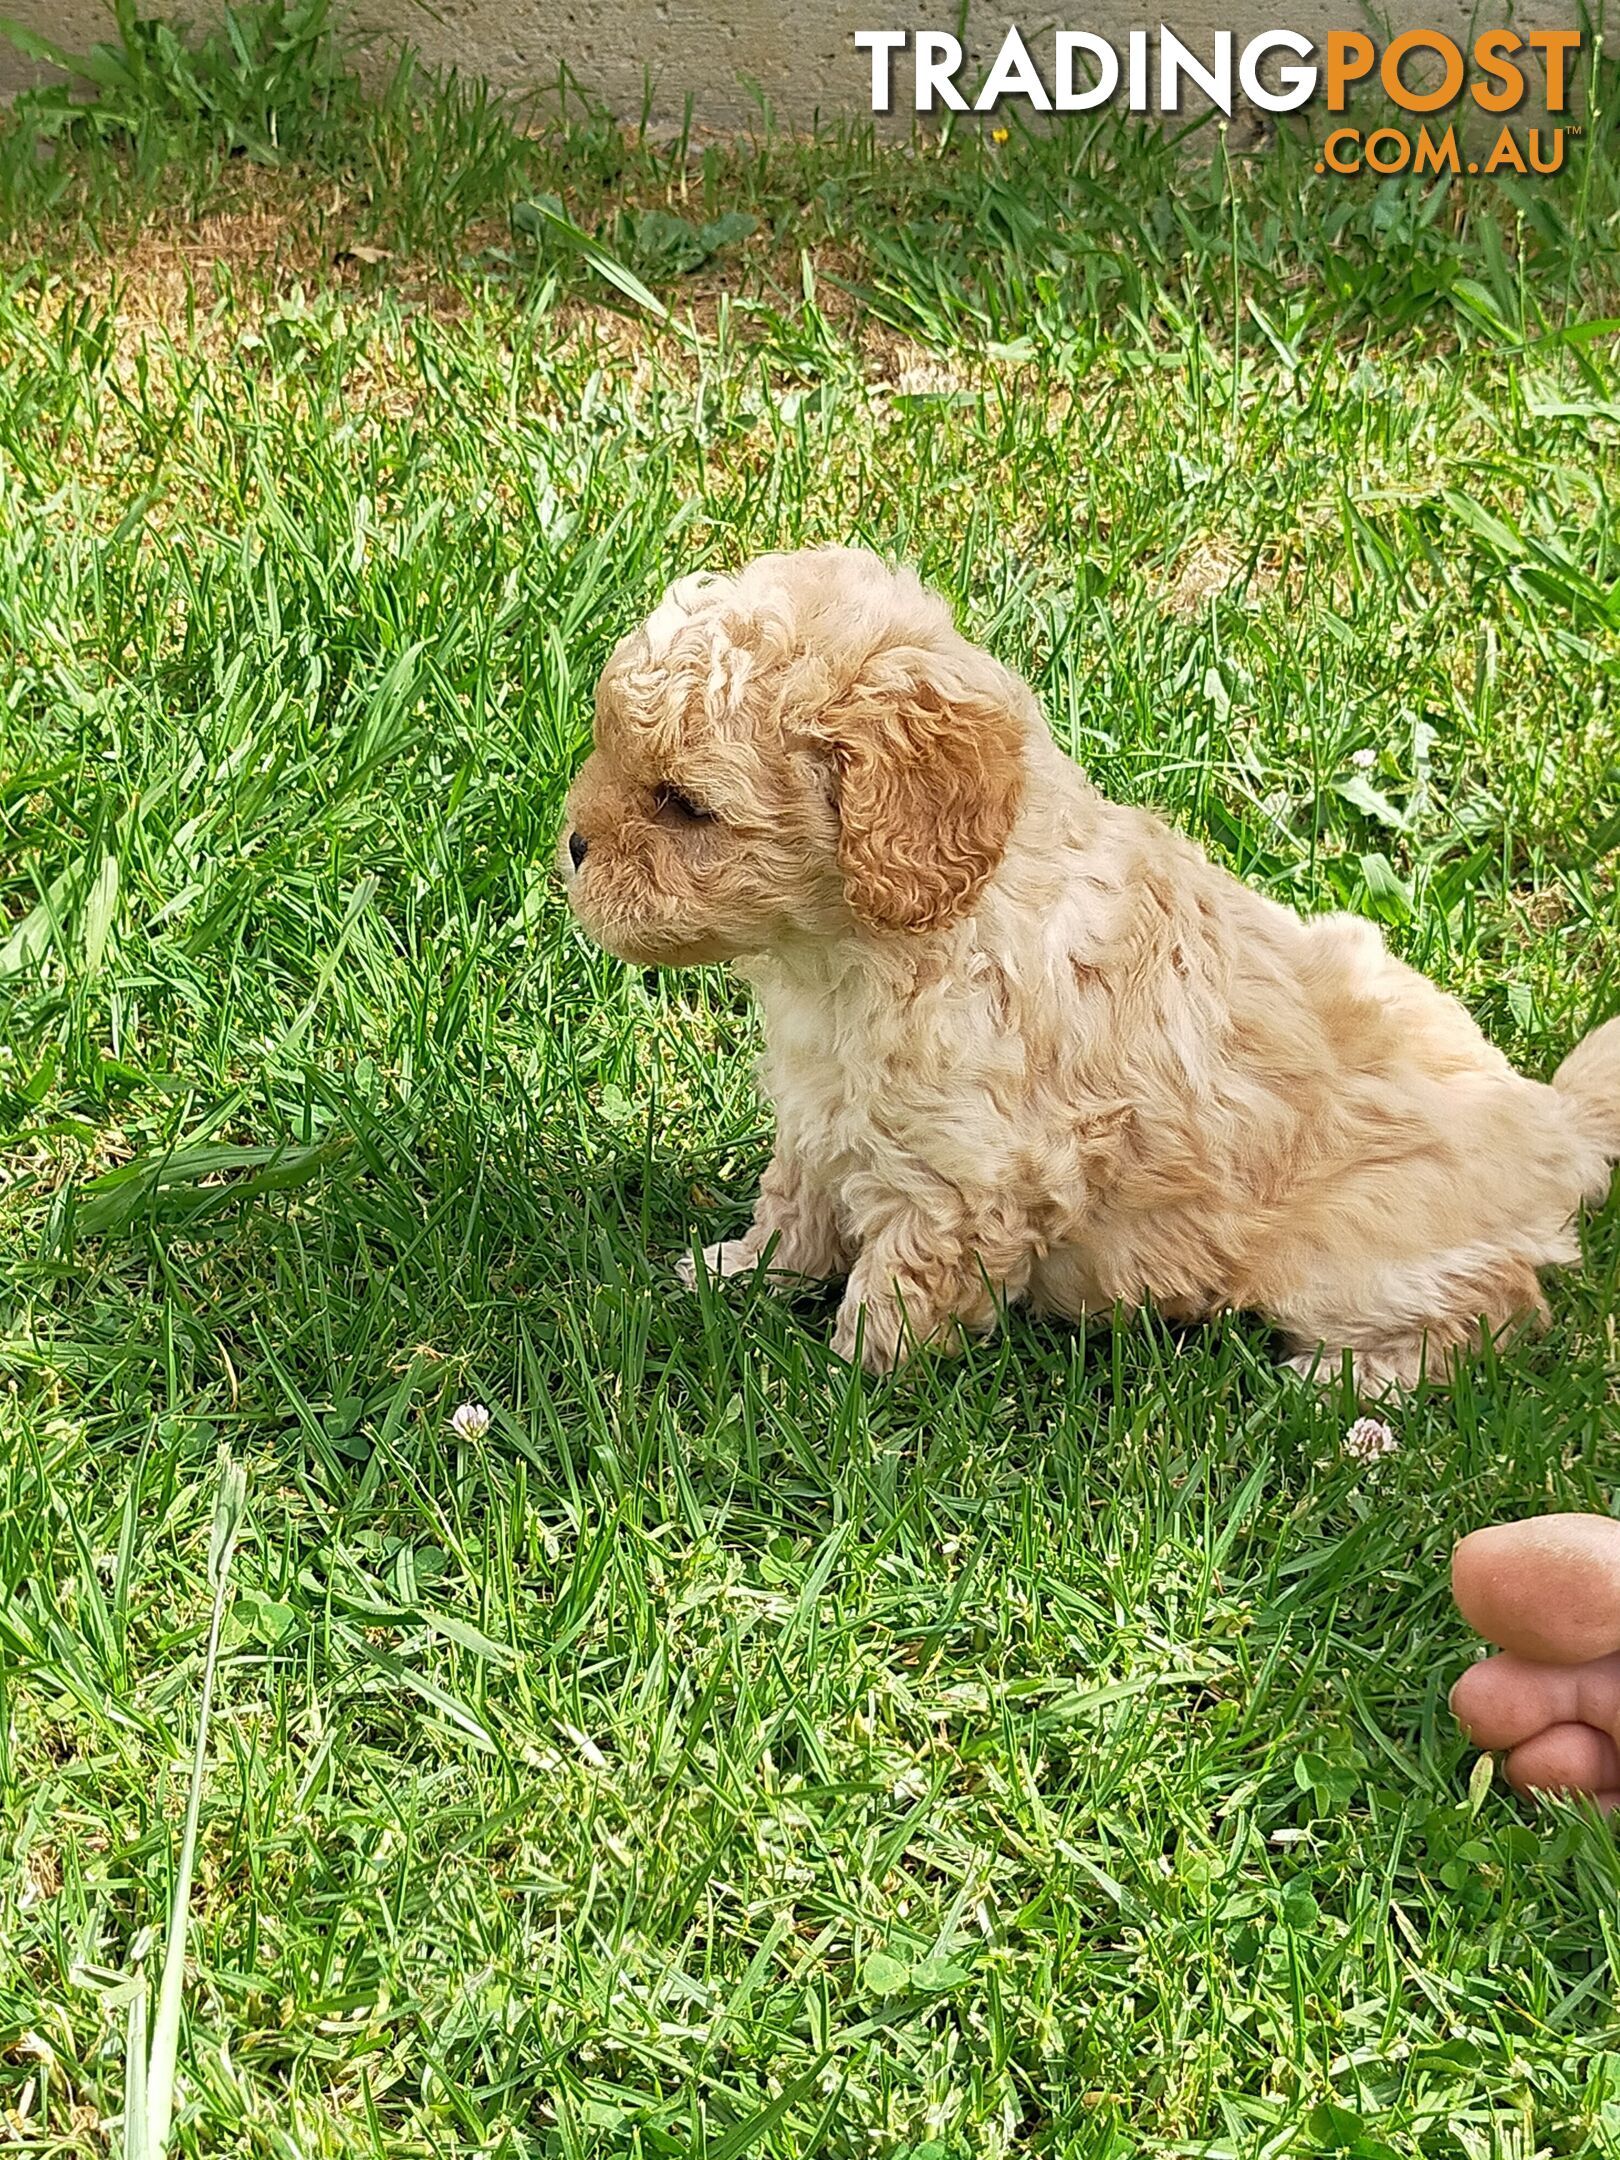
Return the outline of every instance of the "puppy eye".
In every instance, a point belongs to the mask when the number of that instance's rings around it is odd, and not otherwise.
[[[695,802],[688,796],[673,787],[665,786],[658,790],[655,800],[655,814],[668,813],[671,818],[682,823],[703,823],[712,821],[713,813]]]

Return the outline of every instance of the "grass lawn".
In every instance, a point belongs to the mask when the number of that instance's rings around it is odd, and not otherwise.
[[[721,971],[645,977],[588,948],[565,915],[549,858],[602,657],[674,573],[771,547],[851,537],[913,559],[1040,692],[1059,736],[1114,795],[1157,803],[1238,871],[1299,908],[1365,911],[1538,1075],[1619,999],[1620,190],[1606,121],[1554,184],[1320,181],[1292,142],[1196,159],[1095,120],[1042,143],[963,136],[913,154],[850,134],[729,146],[617,131],[584,106],[527,135],[473,91],[396,76],[363,94],[319,7],[300,0],[195,53],[131,27],[92,116],[46,96],[0,121],[0,1602],[0,2144],[31,2157],[118,2149],[125,2017],[116,1988],[166,1913],[199,1702],[218,1451],[250,1475],[208,1751],[176,2136],[186,2152],[688,2158],[1620,2154],[1620,1850],[1610,1829],[1473,1782],[1445,1694],[1471,1650],[1444,1581],[1455,1536],[1505,1514],[1614,1503],[1620,1209],[1594,1216],[1545,1338],[1392,1413],[1401,1448],[1370,1467],[1343,1452],[1350,1405],[1277,1372],[1262,1327],[1037,1324],[880,1384],[830,1358],[828,1300],[674,1288],[673,1256],[744,1221],[769,1141],[748,1004]]]

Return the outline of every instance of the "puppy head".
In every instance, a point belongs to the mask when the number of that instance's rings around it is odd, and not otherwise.
[[[1027,687],[957,633],[947,605],[914,577],[858,550],[828,549],[759,558],[734,579],[682,579],[641,627],[616,648],[598,684],[595,743],[569,797],[558,856],[575,916],[606,948],[641,964],[685,964],[771,950],[797,938],[835,938],[860,923],[868,932],[917,935],[970,909],[1001,857],[1022,795],[1024,739],[1040,720]]]

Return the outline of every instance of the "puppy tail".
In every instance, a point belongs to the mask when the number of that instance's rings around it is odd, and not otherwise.
[[[1554,1074],[1552,1085],[1567,1099],[1581,1133],[1601,1151],[1605,1168],[1620,1159],[1620,1015],[1592,1031],[1579,1043]]]

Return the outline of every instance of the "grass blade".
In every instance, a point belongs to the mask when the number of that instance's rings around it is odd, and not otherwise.
[[[245,1507],[246,1474],[231,1460],[222,1457],[220,1487],[213,1520],[209,1561],[213,1600],[194,1755],[183,1836],[176,1874],[146,2085],[142,2160],[162,2160],[172,2120],[189,1914],[189,1900],[206,1764],[206,1748],[219,1640],[226,1603],[230,1562]],[[144,1990],[138,1999],[144,2021]]]

